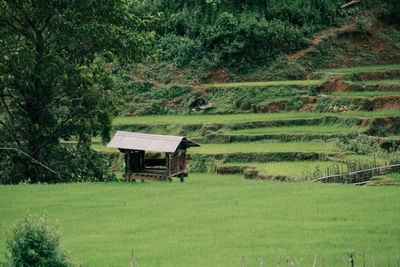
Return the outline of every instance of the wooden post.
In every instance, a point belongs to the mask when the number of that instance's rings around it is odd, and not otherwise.
[[[241,267],[245,267],[245,261],[244,256],[242,256],[241,261]]]
[[[131,169],[131,154],[129,150],[128,152],[125,153],[127,153],[126,162],[126,172],[129,173],[130,173]]]
[[[388,267],[390,267],[390,255],[388,258]]]
[[[313,267],[316,267],[317,255],[316,253],[314,257]]]
[[[365,254],[365,250],[363,250],[363,267],[366,267],[366,261]]]
[[[277,267],[280,267],[280,264],[281,254],[279,254],[277,263]]]
[[[373,255],[371,261],[372,259],[372,267],[375,267],[375,263]]]
[[[321,266],[324,267],[325,265],[324,261],[324,257],[322,257],[322,261]]]
[[[396,255],[396,267],[400,267],[399,262],[399,255]]]
[[[166,162],[167,176],[169,181],[171,181],[171,153],[168,153],[167,151],[166,156]]]
[[[135,267],[134,253],[134,251],[132,248],[132,256],[131,267]]]
[[[259,255],[260,267],[263,267],[263,258],[261,254]]]

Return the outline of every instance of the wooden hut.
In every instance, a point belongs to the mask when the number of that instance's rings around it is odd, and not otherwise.
[[[125,154],[125,169],[124,178],[128,181],[142,180],[165,181],[171,181],[173,177],[178,177],[182,182],[187,175],[186,169],[187,159],[186,152],[187,148],[199,146],[200,145],[182,136],[158,135],[121,131],[117,131],[113,138],[107,146],[113,148],[118,148],[121,152]],[[159,152],[165,153],[165,158],[146,158],[146,151]]]

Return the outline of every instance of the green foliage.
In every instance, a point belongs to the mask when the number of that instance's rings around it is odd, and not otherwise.
[[[319,97],[314,108],[314,111],[321,112],[342,112],[348,110],[352,110],[353,106],[353,102],[354,100],[350,98],[332,97]]]
[[[386,31],[382,31],[377,33],[378,38],[383,41],[389,41],[390,44],[394,47],[398,49],[400,49],[400,32],[395,29],[391,27]]]
[[[375,137],[364,135],[366,134],[357,134],[357,135],[351,138],[349,138],[345,136],[340,136],[338,141],[337,144],[342,150],[347,151],[351,151],[361,155],[365,155],[370,154],[373,152],[377,152],[380,148],[379,143],[380,145],[379,139]]]
[[[280,53],[290,54],[308,45],[308,40],[313,33],[326,27],[339,25],[343,17],[340,7],[344,1],[325,0],[321,1],[313,0],[279,1],[248,1],[244,2],[227,0],[205,1],[176,1],[155,0],[142,2],[135,8],[141,14],[164,12],[159,23],[154,27],[159,37],[158,47],[161,59],[173,62],[179,66],[200,64],[207,68],[224,66],[233,68],[244,72],[251,66],[269,66]]]
[[[14,151],[1,152],[0,182],[11,182],[16,183],[27,180],[34,182],[55,182],[68,180],[72,176],[92,175],[92,171],[84,170],[90,166],[98,169],[93,171],[97,177],[88,177],[83,179],[97,179],[104,170],[100,165],[101,159],[92,165],[82,162],[82,169],[67,161],[69,152],[60,143],[60,139],[78,138],[78,146],[89,147],[92,136],[100,135],[104,141],[109,139],[112,117],[117,114],[117,107],[120,102],[119,93],[116,88],[110,61],[138,60],[152,54],[154,35],[148,32],[148,27],[155,18],[138,16],[131,5],[122,0],[99,2],[86,0],[77,2],[71,1],[1,1],[0,4],[0,146],[15,148],[28,154],[34,160]],[[39,166],[35,160],[54,168],[55,172],[51,172]],[[80,150],[80,154],[92,158],[93,154],[88,155]],[[12,168],[8,167],[8,163],[12,163]]]
[[[56,228],[50,226],[46,213],[39,219],[32,217],[28,212],[24,218],[17,222],[7,235],[7,258],[13,266],[52,266],[56,267],[69,266],[71,265],[67,254],[60,248],[60,236]]]
[[[197,154],[199,155],[192,155],[189,162],[188,167],[188,171],[193,172],[204,172],[211,173],[215,172],[215,168],[216,164],[215,163],[215,159],[207,155],[201,155]]]

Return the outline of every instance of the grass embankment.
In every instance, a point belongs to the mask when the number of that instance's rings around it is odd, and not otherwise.
[[[350,97],[368,97],[370,98],[380,96],[395,96],[400,95],[400,92],[386,91],[356,91],[352,92],[338,92],[332,93],[333,96]]]
[[[268,141],[264,142],[239,143],[219,144],[203,144],[199,147],[194,147],[190,149],[190,153],[210,154],[229,153],[244,153],[273,152],[338,152],[339,150],[334,144],[317,141],[307,142],[281,142]]]
[[[368,80],[356,82],[353,82],[362,86],[369,85],[386,84],[400,84],[400,79],[393,79],[389,80],[388,79],[384,80]]]
[[[263,255],[265,266],[272,266],[281,252],[283,261],[288,257],[299,266],[312,266],[314,254],[318,254],[318,265],[323,255],[327,266],[348,266],[348,251],[355,250],[358,254],[365,250],[369,266],[373,255],[377,266],[387,264],[388,257],[395,258],[400,240],[400,229],[397,223],[400,219],[400,203],[398,199],[398,187],[360,187],[331,184],[260,182],[245,180],[240,176],[224,176],[191,174],[185,183],[139,183],[135,184],[111,183],[0,186],[0,224],[9,227],[28,210],[38,215],[46,211],[53,224],[56,220],[61,227],[62,243],[78,263],[82,262],[83,266],[126,266],[130,263],[131,249],[135,249],[135,261],[138,266],[239,266],[242,254],[246,259],[246,266],[258,266],[258,254]],[[4,260],[5,244],[4,228],[0,233],[0,261]],[[356,264],[361,263],[361,257],[356,256]]]
[[[247,129],[235,130],[231,132],[234,134],[247,134],[251,135],[258,134],[347,134],[355,131],[358,129],[355,127],[348,127],[332,125],[333,126],[325,125],[308,125],[306,126],[292,126],[284,127],[286,126],[280,127],[264,127]]]
[[[382,71],[395,70],[400,69],[400,64],[391,64],[389,65],[376,65],[359,67],[347,68],[327,69],[319,71],[321,73],[331,73],[348,74],[360,72],[377,71]]]
[[[328,161],[283,161],[279,162],[255,163],[229,163],[223,165],[230,166],[246,166],[253,167],[260,171],[264,171],[266,174],[275,176],[282,175],[294,178],[295,181],[302,181],[312,173],[317,170],[324,171],[335,164],[343,164],[338,162]]]
[[[399,110],[383,110],[381,111],[350,111],[339,113],[329,113],[307,112],[290,112],[268,113],[253,113],[237,114],[215,115],[194,114],[192,115],[167,115],[147,116],[119,117],[115,118],[113,122],[114,127],[118,127],[119,125],[140,124],[203,124],[224,123],[247,122],[256,121],[279,120],[299,119],[316,118],[327,116],[358,117],[363,117],[372,118],[386,116],[399,116]]]
[[[261,87],[270,86],[278,86],[299,85],[318,85],[322,84],[325,80],[286,80],[284,81],[273,81],[251,82],[243,82],[223,83],[207,84],[203,84],[199,87],[205,88],[216,87],[223,88],[232,87],[230,88],[237,87],[254,87],[263,86]]]

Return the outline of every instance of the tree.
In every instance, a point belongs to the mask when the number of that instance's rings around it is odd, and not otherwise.
[[[6,256],[12,265],[13,266],[51,266],[64,267],[71,266],[68,254],[61,249],[60,244],[60,236],[57,229],[49,225],[49,224],[46,212],[40,219],[33,218],[28,212],[24,218],[17,222],[11,230],[7,234],[7,252]]]
[[[109,136],[112,116],[116,114],[118,100],[114,89],[109,60],[117,59],[125,61],[138,60],[150,55],[153,45],[153,34],[147,30],[154,17],[139,17],[133,12],[135,3],[122,0],[79,0],[16,0],[10,1],[0,0],[0,147],[9,147],[15,150],[0,150],[0,183],[16,183],[30,179],[33,182],[51,182],[64,181],[74,177],[84,180],[87,173],[99,175],[95,179],[102,179],[104,172],[93,170],[87,171],[88,166],[99,170],[103,165],[97,154],[90,150],[91,137],[100,134],[105,141]],[[73,137],[78,137],[78,149],[69,148],[60,144],[61,139],[69,139]],[[38,165],[37,160],[55,171],[54,173]],[[99,164],[86,161],[87,158],[98,160]],[[18,151],[22,151],[36,160],[35,162]],[[82,153],[89,157],[81,158]]]

